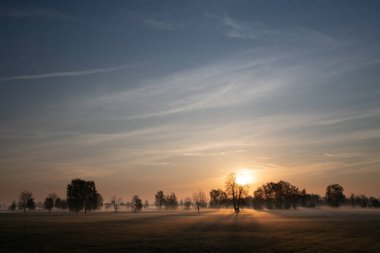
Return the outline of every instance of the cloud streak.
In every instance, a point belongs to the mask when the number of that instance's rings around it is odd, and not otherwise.
[[[304,28],[291,28],[275,29],[269,27],[263,23],[259,22],[240,22],[228,16],[221,17],[217,16],[214,18],[216,18],[221,26],[225,36],[228,38],[248,40],[256,41],[269,42],[289,43],[290,42],[303,42],[307,41],[312,42],[323,42],[325,43],[334,41],[326,35],[316,31]]]
[[[23,80],[44,79],[62,77],[66,77],[81,76],[97,74],[106,73],[126,69],[138,67],[147,64],[145,63],[138,63],[134,64],[129,64],[123,65],[107,68],[101,68],[85,70],[77,71],[58,72],[48,73],[29,75],[20,75],[16,76],[4,77],[0,78],[0,82],[12,81],[17,80]]]

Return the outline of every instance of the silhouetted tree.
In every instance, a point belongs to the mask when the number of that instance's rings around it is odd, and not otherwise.
[[[321,203],[321,197],[317,194],[306,194],[306,203],[305,207],[312,208],[314,208]]]
[[[86,212],[88,211],[95,210],[101,207],[103,203],[103,199],[101,195],[97,192],[94,181],[86,181],[79,179],[74,179],[67,187],[67,200],[68,206],[71,211],[75,211],[76,213],[83,210]]]
[[[68,204],[66,200],[62,199],[59,197],[57,197],[55,201],[54,207],[65,210],[68,208]]]
[[[55,193],[51,193],[53,194],[50,194],[46,197],[43,205],[45,210],[46,208],[49,212],[49,214],[55,205],[55,202],[57,198],[57,195]]]
[[[249,186],[247,185],[242,185],[237,183],[236,178],[236,173],[231,173],[226,177],[225,182],[225,191],[228,197],[230,197],[232,200],[233,205],[235,213],[239,213],[240,211],[240,206],[242,198],[243,198],[248,194]]]
[[[367,207],[369,203],[368,204],[369,200],[368,197],[366,195],[360,194],[362,195],[356,195],[355,200],[356,204],[363,208],[366,208]]]
[[[187,210],[191,208],[192,202],[190,197],[186,197],[184,201],[184,209]]]
[[[242,209],[246,207],[251,208],[253,207],[253,197],[251,196],[246,196],[246,197],[242,199],[242,203],[241,205]]]
[[[148,200],[146,200],[143,205],[143,206],[144,209],[148,209],[149,208],[149,204]]]
[[[15,211],[17,207],[16,201],[13,201],[9,207],[8,210],[13,211]]]
[[[170,209],[176,209],[178,207],[178,203],[177,198],[174,192],[172,193],[171,194],[164,197],[163,206],[164,204],[165,208]]]
[[[139,211],[141,211],[142,207],[143,207],[142,202],[142,201],[139,197],[138,195],[134,195],[132,198],[130,205],[131,211],[135,213]]]
[[[19,198],[18,206],[21,210],[22,208],[25,214],[26,211],[26,208],[31,209],[35,209],[35,204],[32,193],[28,191],[24,191],[20,193]]]
[[[164,204],[164,198],[165,200],[164,192],[161,190],[160,192],[159,190],[155,196],[155,206],[160,209],[161,209]]]
[[[307,194],[305,189],[304,189],[299,193],[300,203],[302,207],[306,207],[307,203]]]
[[[283,209],[296,208],[300,204],[306,207],[307,197],[306,190],[299,191],[297,187],[287,182],[283,181],[279,181],[278,183],[270,182],[257,189],[254,193],[254,207],[257,209],[263,208],[264,203],[267,209],[274,209],[272,208]]]
[[[350,198],[350,202],[353,208],[355,207],[355,195],[352,193],[351,192]]]
[[[260,187],[255,191],[253,193],[253,207],[258,210],[261,210],[263,208],[265,201],[265,195],[262,187]]]
[[[226,202],[228,198],[226,193],[220,189],[212,189],[209,194],[210,196],[210,202],[209,200],[210,207],[215,208],[216,208],[220,209],[221,205]]]
[[[327,186],[326,193],[325,197],[326,199],[327,204],[333,207],[339,207],[341,203],[343,203],[345,200],[345,195],[343,194],[344,190],[344,189],[341,185],[337,184],[335,184]]]
[[[370,197],[369,200],[369,202],[372,207],[377,207],[375,208],[380,207],[380,201],[377,199],[373,197]]]
[[[120,206],[122,202],[122,199],[120,198],[116,198],[118,197],[114,196],[111,198],[110,205],[114,208],[114,212],[117,213]]]
[[[101,195],[97,192],[94,181],[85,181],[84,198],[84,209],[85,213],[88,211],[93,211],[100,208],[103,204],[103,199]]]
[[[193,201],[195,206],[196,206],[198,213],[200,212],[200,208],[203,207],[207,207],[207,198],[204,192],[200,191],[196,193],[193,193]]]

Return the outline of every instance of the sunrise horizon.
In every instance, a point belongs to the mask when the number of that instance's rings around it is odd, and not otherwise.
[[[13,252],[265,252],[379,252],[380,184],[380,1],[322,0],[173,0],[0,0],[0,235],[0,251]]]

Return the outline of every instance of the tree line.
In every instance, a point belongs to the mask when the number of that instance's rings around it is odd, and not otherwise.
[[[353,207],[380,207],[380,200],[374,197],[368,197],[362,194],[360,195],[351,194],[348,199],[344,194],[344,188],[338,184],[327,185],[326,192],[323,197],[317,194],[307,193],[305,189],[300,190],[299,188],[285,181],[273,182],[269,182],[259,187],[250,194],[248,185],[237,184],[236,173],[230,173],[225,180],[225,185],[224,189],[211,189],[208,196],[202,191],[195,192],[191,197],[187,197],[178,201],[177,197],[175,193],[166,194],[161,190],[157,191],[154,197],[154,208],[161,210],[174,210],[180,208],[186,210],[193,208],[200,212],[201,208],[232,208],[238,214],[242,208],[267,209],[295,209],[299,207],[312,208],[322,205],[327,205],[333,207],[338,207],[342,205],[349,205]],[[80,179],[73,179],[66,189],[66,199],[63,199],[53,193],[49,194],[45,199],[43,203],[38,203],[38,206],[43,208],[50,212],[54,208],[69,210],[76,213],[81,212],[91,212],[99,209],[104,206],[106,209],[113,208],[116,213],[121,207],[125,207],[132,212],[138,212],[151,206],[147,200],[143,203],[138,195],[134,195],[130,201],[124,203],[121,198],[113,196],[109,202],[105,203],[102,196],[97,190],[94,181],[87,181]],[[8,209],[13,211],[17,209],[21,210],[25,213],[27,209],[33,210],[37,207],[32,193],[28,191],[24,191],[19,194],[18,202],[13,201]]]

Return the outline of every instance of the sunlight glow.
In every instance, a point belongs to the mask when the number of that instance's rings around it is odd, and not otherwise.
[[[239,169],[236,173],[236,182],[241,185],[253,184],[253,174],[251,169],[245,168],[243,169]]]

